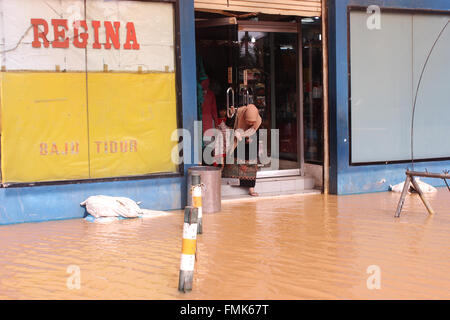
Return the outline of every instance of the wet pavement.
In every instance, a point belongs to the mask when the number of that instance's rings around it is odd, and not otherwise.
[[[441,188],[438,193],[427,196],[437,215],[429,217],[417,194],[408,196],[400,219],[393,218],[400,194],[388,193],[345,196],[307,195],[222,202],[222,212],[204,215],[204,234],[198,236],[198,254],[192,292],[184,294],[177,291],[180,260],[183,216],[181,211],[157,218],[125,220],[104,224],[88,222],[82,219],[0,226],[0,299],[445,299],[450,299],[450,192]],[[80,289],[73,288],[74,273],[67,272],[79,269]],[[377,281],[369,281],[369,286],[379,283],[380,289],[369,290],[367,281],[378,275]],[[379,274],[368,274],[367,269],[378,270]]]

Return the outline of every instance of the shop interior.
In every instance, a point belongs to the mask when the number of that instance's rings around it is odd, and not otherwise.
[[[320,18],[304,18],[292,16],[279,16],[260,14],[206,10],[196,12],[196,33],[197,75],[207,75],[209,82],[209,90],[215,94],[215,108],[209,108],[207,112],[212,112],[215,126],[226,117],[227,104],[233,104],[238,107],[247,104],[254,104],[259,110],[262,121],[261,129],[279,129],[279,157],[278,168],[275,175],[300,175],[305,163],[323,165],[323,120],[322,79],[322,55],[321,22]],[[275,172],[272,166],[260,164],[260,172]],[[267,154],[270,158],[270,130],[268,130]],[[203,101],[198,102],[198,113],[202,119],[202,107]],[[203,90],[198,78],[198,90]]]

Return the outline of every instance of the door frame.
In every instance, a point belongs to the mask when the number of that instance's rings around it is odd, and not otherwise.
[[[292,176],[305,176],[304,139],[304,108],[303,61],[303,47],[302,28],[301,17],[297,17],[295,22],[262,21],[246,20],[239,20],[234,17],[201,20],[196,21],[196,28],[203,28],[223,26],[237,25],[237,31],[285,33],[297,33],[297,50],[298,56],[296,69],[297,93],[297,153],[299,169],[257,171],[257,178]]]

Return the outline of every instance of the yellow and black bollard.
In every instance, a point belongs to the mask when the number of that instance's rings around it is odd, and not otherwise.
[[[184,292],[192,290],[193,279],[195,262],[196,252],[196,242],[198,222],[198,209],[193,207],[185,207],[183,232],[182,249],[181,261],[179,279],[179,285],[178,290]]]
[[[198,227],[197,231],[198,235],[203,233],[202,207],[202,193],[201,176],[197,174],[193,174],[192,177],[192,184],[191,191],[192,201],[192,205],[193,207],[198,209]]]

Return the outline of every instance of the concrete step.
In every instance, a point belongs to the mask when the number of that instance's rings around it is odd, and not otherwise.
[[[320,194],[323,192],[319,189],[312,189],[310,190],[296,191],[292,192],[266,193],[259,193],[259,196],[257,197],[250,196],[247,192],[247,194],[234,195],[224,196],[221,198],[222,202],[226,201],[243,200],[254,200],[268,198],[280,197],[296,195],[311,195]]]
[[[295,194],[309,192],[320,193],[320,190],[315,190],[315,181],[313,177],[309,176],[292,176],[289,177],[258,178],[256,182],[255,191],[262,196],[267,195],[274,195]],[[222,199],[229,199],[241,196],[248,196],[248,189],[234,185],[239,181],[236,179],[222,179]]]

